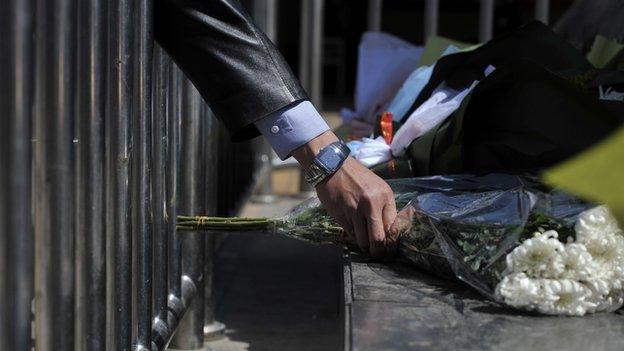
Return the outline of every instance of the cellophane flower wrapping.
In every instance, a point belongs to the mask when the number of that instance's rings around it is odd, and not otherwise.
[[[483,176],[459,175],[390,180],[399,210],[398,218],[388,234],[388,252],[398,259],[440,276],[458,279],[468,284],[489,298],[515,308],[557,315],[573,315],[616,310],[624,304],[624,237],[618,223],[606,207],[586,202],[560,191],[551,189],[528,177],[498,174]],[[317,199],[312,199],[295,208],[285,217],[275,221],[273,230],[282,234],[310,241],[354,244],[353,239],[349,240],[323,209]]]

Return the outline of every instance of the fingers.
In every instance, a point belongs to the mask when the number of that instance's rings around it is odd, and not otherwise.
[[[379,258],[383,256],[385,251],[385,234],[382,217],[381,216],[381,211],[374,211],[378,213],[371,214],[367,219],[367,225],[369,244],[369,252],[371,256],[375,258]]]
[[[382,257],[385,251],[384,247],[385,235],[384,224],[382,214],[382,210],[385,205],[385,197],[383,193],[377,194],[369,194],[363,197],[358,207],[358,213],[361,218],[363,218],[366,225],[366,234],[369,244],[364,251],[368,251],[371,256],[377,258]]]
[[[395,222],[397,215],[396,204],[391,190],[390,193],[383,209],[382,215],[384,226],[385,231],[388,232],[391,225]]]
[[[368,252],[369,248],[369,239],[367,230],[367,226],[365,217],[359,215],[353,216],[352,222],[356,238],[358,245],[364,252]]]
[[[337,223],[341,226],[347,235],[347,236],[351,238],[355,238],[354,229],[351,220],[348,220],[344,217],[336,217],[336,219]]]
[[[413,204],[410,203],[400,210],[397,214],[394,221],[390,227],[388,234],[394,240],[400,236],[403,233],[407,231],[412,227],[413,219],[416,213],[416,209]]]
[[[397,216],[396,205],[394,201],[394,196],[390,190],[390,195],[388,195],[388,199],[383,209],[382,216],[384,224],[384,228],[386,235],[386,239],[391,239],[393,242],[396,237],[396,232],[393,227],[396,221]]]

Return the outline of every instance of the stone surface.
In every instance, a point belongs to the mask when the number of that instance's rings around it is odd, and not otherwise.
[[[351,282],[345,291],[347,323],[350,332],[347,336],[347,349],[358,350],[547,350],[624,350],[624,314],[622,310],[609,314],[598,314],[581,317],[551,317],[517,312],[486,300],[469,287],[461,283],[439,279],[408,266],[397,264],[368,263],[355,257],[345,265],[345,275]]]

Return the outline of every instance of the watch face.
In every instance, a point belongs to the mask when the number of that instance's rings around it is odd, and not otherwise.
[[[333,148],[334,147],[330,147],[322,150],[318,157],[318,159],[327,170],[331,172],[336,171],[339,166],[343,160],[343,158],[339,151]]]

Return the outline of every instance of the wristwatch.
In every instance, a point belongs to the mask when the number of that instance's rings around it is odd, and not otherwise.
[[[305,180],[312,186],[314,187],[331,175],[338,171],[351,152],[349,148],[343,141],[337,141],[323,148],[316,156],[312,163],[304,173]]]

